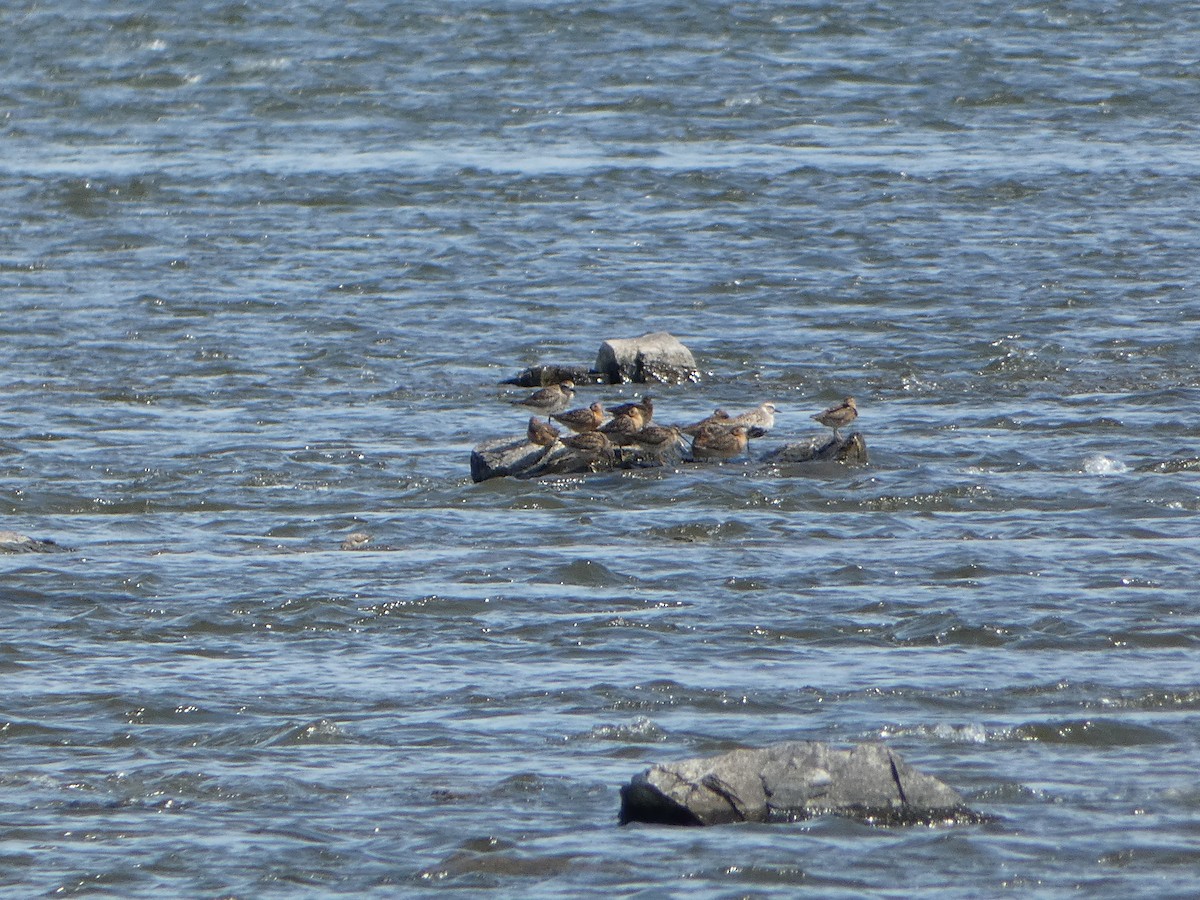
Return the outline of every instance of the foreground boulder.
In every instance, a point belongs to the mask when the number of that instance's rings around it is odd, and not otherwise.
[[[621,789],[620,823],[640,822],[676,825],[711,825],[741,822],[790,822],[830,813],[846,816],[872,824],[895,825],[978,822],[988,818],[969,809],[956,791],[929,775],[917,771],[882,744],[860,744],[846,751],[821,742],[800,741],[734,751],[720,756],[654,765]]]
[[[855,432],[848,437],[840,439],[831,437],[823,441],[818,438],[811,438],[805,441],[788,444],[775,450],[763,457],[762,462],[783,465],[827,461],[833,461],[857,465],[864,465],[868,463],[868,455],[865,440],[860,432]]]
[[[700,375],[694,356],[678,339],[666,332],[656,332],[629,339],[613,339],[602,342],[593,369],[604,374],[612,384],[631,382],[641,383],[654,382],[672,384],[700,381]]]

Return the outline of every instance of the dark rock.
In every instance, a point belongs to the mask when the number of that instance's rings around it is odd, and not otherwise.
[[[54,552],[69,552],[69,548],[63,547],[52,540],[32,538],[12,531],[0,531],[0,553]]]
[[[629,382],[643,383],[654,382],[677,384],[687,381],[699,382],[700,376],[694,356],[676,337],[664,332],[646,334],[638,338],[606,340],[598,352],[594,370],[603,373],[611,383],[617,384]]]
[[[555,449],[532,444],[524,435],[517,438],[501,438],[485,442],[475,447],[471,454],[470,463],[471,474],[473,481],[480,482],[497,477],[518,476],[530,471],[547,455]]]
[[[610,382],[604,373],[591,370],[581,365],[561,365],[548,364],[531,366],[516,376],[501,383],[527,387],[544,387],[570,380],[577,385],[586,384],[605,384]]]
[[[860,432],[856,432],[841,440],[831,437],[823,442],[817,438],[811,438],[806,441],[788,444],[772,452],[763,458],[763,462],[785,465],[810,462],[835,461],[850,464],[864,465],[868,463],[868,454],[865,440]]]
[[[786,742],[764,748],[738,750],[719,756],[656,765],[634,777],[621,791],[620,823],[639,822],[676,825],[710,825],[740,822],[789,822],[832,813],[874,824],[889,825],[979,822],[990,818],[970,810],[958,793],[934,777],[918,772],[882,744],[860,744],[848,750],[835,748],[823,742]]]

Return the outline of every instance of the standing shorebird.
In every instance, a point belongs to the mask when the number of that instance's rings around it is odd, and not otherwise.
[[[731,428],[724,427],[718,424],[701,430],[692,440],[692,458],[696,461],[706,461],[730,459],[745,451],[748,445],[748,428],[744,425],[737,425]]]
[[[815,421],[833,430],[834,440],[841,441],[839,429],[844,426],[848,425],[858,417],[858,413],[856,403],[853,397],[847,397],[839,404],[832,406],[820,413],[812,416]]]
[[[540,389],[524,399],[517,401],[513,401],[515,405],[521,405],[547,416],[565,410],[569,405],[575,393],[574,383],[568,379],[556,385],[553,385]]]
[[[528,424],[527,435],[529,442],[539,446],[549,447],[558,441],[559,431],[548,422],[541,422],[535,417],[531,417]]]
[[[597,401],[592,403],[589,407],[577,409],[555,414],[550,417],[566,426],[572,431],[578,433],[584,433],[597,430],[604,421],[605,411],[601,403]]]

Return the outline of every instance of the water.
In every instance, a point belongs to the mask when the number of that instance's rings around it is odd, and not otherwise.
[[[0,888],[14,896],[89,893],[210,896],[413,895],[477,889],[522,896],[729,896],[1035,892],[1123,897],[1190,894],[1200,860],[1197,458],[1197,207],[1200,14],[1176,4],[604,3],[473,2],[388,4],[46,3],[0,11],[0,385],[0,527],[57,540],[69,553],[0,555]],[[817,432],[807,417],[849,393],[858,398],[872,465],[780,471],[751,464],[471,485],[470,447],[523,428],[499,382],[532,362],[590,362],[601,339],[673,331],[698,354],[705,382],[656,392],[665,421],[776,401],[779,425],[756,453]],[[843,820],[705,830],[616,827],[619,786],[652,762],[806,737],[843,744],[881,739],[1000,820],[986,826],[877,831]],[[351,531],[371,532],[373,552],[338,551]],[[580,400],[631,398],[628,388],[581,390]]]

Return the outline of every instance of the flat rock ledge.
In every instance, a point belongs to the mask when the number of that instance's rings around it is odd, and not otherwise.
[[[470,459],[471,478],[476,483],[499,477],[511,477],[530,479],[558,475],[578,474],[613,470],[662,466],[664,461],[630,448],[616,448],[604,453],[593,453],[572,449],[561,443],[546,447],[534,444],[524,437],[508,437],[484,442],[473,449]]]
[[[653,332],[635,338],[606,340],[600,346],[594,365],[544,364],[529,367],[502,383],[526,387],[542,387],[570,380],[576,384],[604,384],[649,383],[676,384],[700,381],[700,373],[693,353],[674,336],[665,332]]]
[[[869,743],[842,750],[822,742],[799,741],[776,744],[764,748],[735,750],[724,755],[656,765],[635,776],[621,791],[620,824],[635,822],[672,825],[712,825],[742,822],[793,822],[827,814],[843,815],[868,824],[889,826],[980,823],[994,818],[969,810],[960,794],[936,778],[915,770],[883,744]]]

